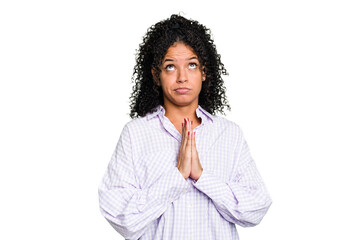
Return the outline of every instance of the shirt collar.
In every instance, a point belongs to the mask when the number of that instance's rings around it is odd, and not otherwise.
[[[204,109],[199,105],[198,106],[196,110],[196,113],[197,117],[203,119],[201,120],[209,121],[213,122],[214,118],[214,116],[212,115]],[[163,117],[165,114],[165,110],[162,105],[158,105],[154,110],[153,112],[147,114],[147,120],[149,120],[157,116],[159,116]]]

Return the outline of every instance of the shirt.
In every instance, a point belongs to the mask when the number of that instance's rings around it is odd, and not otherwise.
[[[259,223],[266,213],[272,202],[260,175],[252,158],[240,127],[235,123],[220,116],[211,115],[199,105],[196,110],[196,116],[201,119],[201,124],[194,129],[196,147],[203,171],[197,182],[189,178],[185,179],[177,168],[177,159],[182,137],[175,127],[165,115],[165,109],[160,105],[153,112],[129,121],[124,127],[99,188],[99,200],[101,213],[118,232],[126,239],[139,239],[143,240],[164,239],[190,239],[194,240],[203,239],[239,239],[235,224],[245,227],[255,226]]]

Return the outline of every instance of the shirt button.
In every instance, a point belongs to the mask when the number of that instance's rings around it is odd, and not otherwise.
[[[192,204],[188,204],[188,207],[191,208],[192,206]]]

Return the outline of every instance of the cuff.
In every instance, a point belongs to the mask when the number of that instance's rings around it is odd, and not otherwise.
[[[194,187],[205,194],[209,197],[215,200],[221,198],[221,196],[224,192],[227,187],[227,184],[223,182],[215,175],[210,171],[205,169],[203,169],[203,171],[200,177],[197,181],[193,181],[192,183]]]
[[[157,181],[152,187],[152,194],[156,194],[159,199],[163,202],[170,203],[174,201],[179,198],[182,194],[186,193],[190,188],[190,186],[176,167],[172,168]]]

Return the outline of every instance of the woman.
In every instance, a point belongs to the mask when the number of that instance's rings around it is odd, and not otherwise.
[[[238,125],[222,117],[216,116],[215,112],[223,113],[224,106],[229,109],[221,75],[227,73],[207,28],[195,21],[173,14],[171,17],[152,26],[146,34],[138,52],[134,75],[135,84],[131,98],[131,110],[130,115],[133,120],[127,123],[124,127],[109,165],[99,189],[100,207],[102,214],[119,233],[127,239],[238,239],[235,224],[245,227],[253,226],[259,223],[271,205],[271,200],[249,152],[248,146]]]

